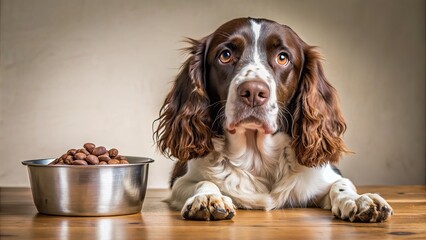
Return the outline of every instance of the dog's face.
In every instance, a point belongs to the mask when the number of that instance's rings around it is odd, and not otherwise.
[[[183,161],[204,156],[214,150],[212,137],[230,137],[235,134],[241,134],[249,129],[273,136],[278,133],[288,134],[292,139],[291,145],[300,164],[311,167],[338,160],[342,152],[346,150],[340,135],[346,130],[346,125],[340,111],[336,91],[325,78],[320,61],[321,57],[315,49],[307,44],[289,27],[264,19],[242,18],[228,21],[211,34],[198,41],[189,39],[191,45],[188,49],[190,54],[166,99],[160,112],[159,125],[155,133],[160,150],[167,155],[175,157]]]
[[[216,108],[224,110],[225,117],[221,127],[233,134],[238,130],[255,129],[267,133],[274,133],[282,128],[285,123],[281,122],[289,102],[296,90],[303,60],[303,44],[294,32],[287,27],[274,22],[267,21],[266,25],[247,19],[237,19],[226,23],[211,35],[207,46],[205,58],[206,89],[212,103],[217,103]]]

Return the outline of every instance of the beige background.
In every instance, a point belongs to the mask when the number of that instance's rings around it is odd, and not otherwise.
[[[180,41],[186,36],[200,38],[210,33],[222,23],[235,17],[248,16],[269,18],[290,26],[309,44],[320,46],[325,59],[324,65],[327,76],[340,94],[341,104],[348,123],[348,130],[345,136],[348,146],[357,153],[344,158],[340,164],[341,171],[357,184],[425,184],[425,1],[280,1],[176,1],[172,0],[152,1],[62,1],[50,0],[24,1],[1,0],[0,73],[0,186],[29,186],[25,167],[20,164],[22,160],[59,156],[68,149],[89,141],[109,147],[116,147],[128,155],[148,156],[157,161],[150,168],[149,188],[166,188],[172,162],[157,153],[153,144],[151,124],[158,115],[158,111],[174,77],[185,57],[179,50],[187,45]]]

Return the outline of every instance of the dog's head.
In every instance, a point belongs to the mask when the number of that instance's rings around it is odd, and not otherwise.
[[[183,66],[161,109],[158,128],[155,133],[160,151],[183,161],[204,156],[213,150],[212,137],[225,134],[236,134],[249,130],[261,131],[266,134],[274,134],[284,131],[292,137],[292,145],[300,164],[311,167],[318,166],[328,162],[336,162],[345,148],[341,136],[346,128],[338,103],[336,92],[324,76],[318,52],[304,42],[290,27],[265,19],[240,18],[232,20],[224,24],[213,33],[200,40],[189,40],[192,46],[188,49],[190,56]]]

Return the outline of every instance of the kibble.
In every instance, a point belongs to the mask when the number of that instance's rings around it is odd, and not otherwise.
[[[85,153],[83,154],[88,155],[91,153],[89,151],[84,148],[80,148],[82,149],[79,149],[75,152],[80,153]]]
[[[97,156],[93,155],[88,155],[86,158],[86,160],[89,164],[94,165],[95,165],[99,164],[99,160]]]
[[[76,153],[74,157],[76,160],[85,160],[86,158],[86,154],[85,154],[81,152],[77,153]]]
[[[75,149],[71,149],[67,151],[67,155],[75,156],[74,155],[76,154],[77,150]]]
[[[108,164],[120,164],[120,160],[116,159],[112,159],[108,161]]]
[[[75,160],[75,162],[74,160],[72,164],[75,165],[88,165],[88,163],[84,160]]]
[[[85,143],[83,147],[90,153],[92,154],[94,149],[95,149],[96,145],[95,147],[95,144],[91,143]]]
[[[129,163],[126,157],[119,155],[119,151],[115,148],[108,150],[103,146],[97,146],[92,143],[84,143],[83,148],[77,149],[70,149],[64,154],[60,157],[51,162],[49,165],[90,165],[125,164],[129,164]]]
[[[108,152],[110,157],[113,158],[117,157],[118,155],[118,150],[114,148],[111,148]]]
[[[112,159],[110,157],[108,154],[104,154],[100,156],[98,156],[98,157],[100,161],[104,161],[107,162]]]
[[[108,152],[107,151],[105,147],[101,146],[94,148],[92,154],[96,156],[99,156],[104,154]]]

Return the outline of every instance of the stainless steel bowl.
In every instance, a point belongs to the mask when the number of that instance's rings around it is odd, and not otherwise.
[[[41,213],[55,215],[80,216],[100,216],[121,215],[137,213],[141,211],[146,191],[149,164],[155,160],[147,158],[126,156],[130,164],[104,165],[89,165],[85,166],[69,165],[47,165],[55,159],[44,159],[23,161],[22,164],[27,166],[33,198],[37,210]]]

